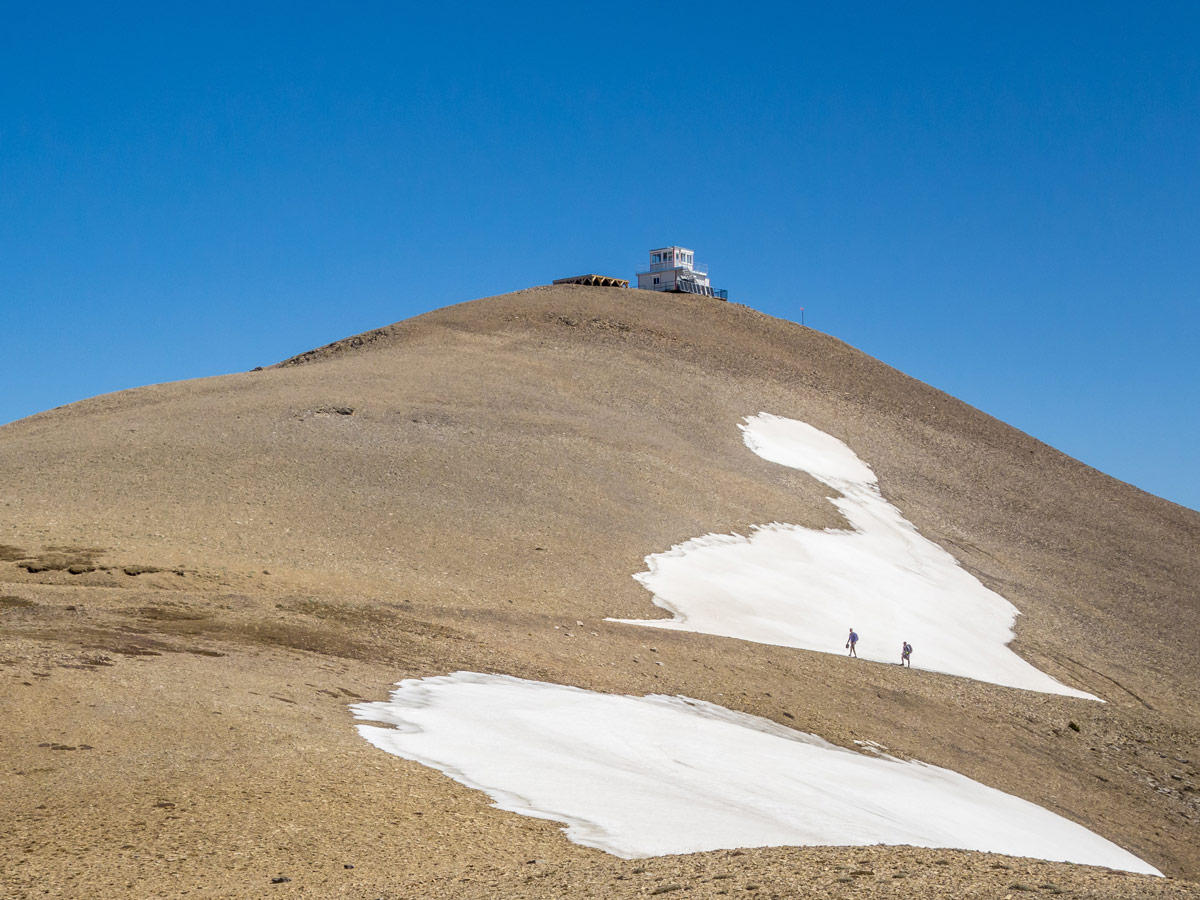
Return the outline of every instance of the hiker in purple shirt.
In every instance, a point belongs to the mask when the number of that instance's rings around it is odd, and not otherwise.
[[[859,637],[851,626],[846,646],[849,650],[848,656],[857,658],[856,647]]]

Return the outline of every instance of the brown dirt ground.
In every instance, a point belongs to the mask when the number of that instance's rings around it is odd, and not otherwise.
[[[426,897],[995,896],[1200,897],[1200,677],[1191,651],[1200,632],[1200,515],[1124,485],[829,337],[730,303],[570,285],[536,289],[449,308],[320,349],[261,372],[156,386],[96,398],[0,427],[0,889],[1,897]],[[393,681],[463,669],[500,672],[608,691],[680,693],[758,714],[850,747],[857,738],[954,770],[1075,819],[1173,875],[1167,880],[974,853],[888,848],[769,848],[627,862],[567,842],[556,825],[491,809],[486,797],[423,767],[381,753],[356,736],[348,704],[383,698]],[[883,494],[926,534],[1022,609],[1015,648],[1037,666],[1108,701],[1101,704],[1006,689],[941,675],[711,637],[630,627],[602,620],[661,614],[631,577],[648,555],[691,537],[780,520],[819,528],[841,524],[821,484],[745,451],[735,424],[760,410],[801,418],[843,439],[879,473]]]

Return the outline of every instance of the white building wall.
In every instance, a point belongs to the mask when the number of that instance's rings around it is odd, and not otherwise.
[[[677,273],[674,269],[659,272],[638,274],[638,289],[662,290],[674,290]],[[654,283],[657,278],[658,283]]]

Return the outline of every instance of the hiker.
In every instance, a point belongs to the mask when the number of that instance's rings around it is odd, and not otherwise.
[[[908,667],[911,668],[911,662],[910,658],[912,651],[912,646],[906,640],[902,646],[902,656],[900,665],[903,667],[907,662]]]
[[[849,630],[848,640],[846,646],[849,650],[848,656],[857,658],[856,647],[859,637],[852,627]]]

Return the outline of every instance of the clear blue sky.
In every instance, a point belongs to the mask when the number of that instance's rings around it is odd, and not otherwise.
[[[1200,509],[1200,311],[1200,3],[820,4],[610,4],[303,4],[6,4],[0,46],[0,423],[105,391],[245,369],[430,309],[590,270],[630,277],[653,245],[691,246],[732,298],[777,316],[806,321],[1126,482]]]

